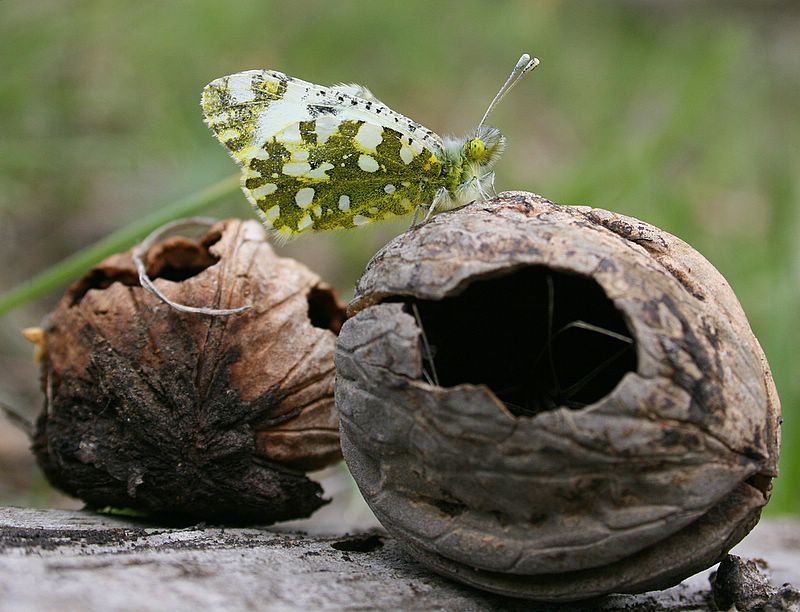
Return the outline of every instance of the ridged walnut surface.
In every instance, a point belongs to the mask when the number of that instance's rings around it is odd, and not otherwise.
[[[393,240],[373,258],[361,280],[338,342],[336,401],[340,416],[343,454],[362,492],[382,524],[425,563],[444,574],[491,591],[549,601],[581,599],[611,592],[639,592],[669,586],[717,561],[754,526],[770,492],[778,457],[779,403],[766,360],[729,285],[702,256],[676,237],[638,220],[602,210],[558,205],[530,193],[508,192],[491,201],[445,213]],[[457,293],[473,282],[533,264],[594,279],[623,316],[637,344],[637,371],[627,373],[610,393],[583,409],[556,408],[531,417],[515,416],[484,386],[465,384],[445,389],[423,382],[420,332],[403,299],[440,299]],[[486,317],[503,317],[503,303]]]
[[[323,503],[320,486],[302,473],[339,460],[338,427],[333,401],[333,353],[337,334],[310,321],[312,295],[320,296],[333,320],[339,311],[332,294],[315,274],[297,261],[276,256],[258,223],[233,220],[215,225],[202,239],[173,238],[149,251],[148,268],[158,287],[172,299],[183,304],[220,308],[252,304],[250,311],[227,317],[180,313],[140,287],[129,252],[116,255],[101,263],[69,289],[46,323],[42,383],[46,396],[44,412],[39,419],[34,449],[47,477],[56,486],[96,507],[115,506],[173,518],[262,523],[307,516]]]

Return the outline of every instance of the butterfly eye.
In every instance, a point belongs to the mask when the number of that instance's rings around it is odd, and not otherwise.
[[[464,152],[467,158],[473,161],[481,161],[487,156],[487,149],[486,144],[481,138],[473,138],[465,143],[464,148]]]

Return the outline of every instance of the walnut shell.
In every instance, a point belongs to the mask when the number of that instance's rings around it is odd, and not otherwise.
[[[390,242],[368,264],[340,334],[336,354],[336,398],[344,457],[363,495],[383,525],[421,561],[445,575],[491,591],[546,601],[576,600],[614,592],[634,593],[670,586],[717,561],[753,527],[769,497],[778,459],[779,403],[767,362],[729,285],[702,256],[674,236],[638,220],[602,210],[558,205],[531,193],[512,192],[441,215]]]
[[[253,304],[249,311],[227,317],[180,313],[140,287],[130,252],[110,257],[69,288],[45,325],[42,382],[46,397],[44,411],[38,421],[34,450],[46,475],[55,486],[95,507],[124,507],[173,518],[264,523],[306,516],[325,503],[320,486],[303,474],[339,460],[338,423],[333,401],[333,350],[344,312],[331,290],[300,262],[275,255],[259,223],[232,220],[216,224],[198,241],[176,236],[151,249],[146,258],[149,275],[169,298],[183,304],[218,308]]]

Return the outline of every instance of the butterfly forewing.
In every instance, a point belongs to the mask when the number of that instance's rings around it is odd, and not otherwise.
[[[202,104],[207,124],[243,168],[242,186],[247,197],[259,210],[266,225],[288,235],[311,229],[338,229],[407,214],[420,204],[431,201],[441,184],[441,140],[429,130],[393,111],[373,98],[361,98],[347,93],[346,87],[324,88],[271,71],[250,71],[215,80],[204,89]]]

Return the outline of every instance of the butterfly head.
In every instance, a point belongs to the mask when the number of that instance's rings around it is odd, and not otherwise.
[[[539,60],[523,53],[506,81],[491,102],[474,132],[461,141],[445,141],[445,150],[452,162],[449,169],[448,182],[449,202],[463,204],[478,198],[484,198],[494,190],[494,177],[493,168],[505,150],[506,140],[499,130],[485,125],[486,120],[499,102],[523,76],[532,70],[539,64]]]
[[[462,147],[462,156],[469,164],[488,171],[495,165],[505,149],[506,143],[506,139],[497,128],[482,126],[471,137],[467,138]]]
[[[463,138],[448,138],[444,139],[445,171],[448,176],[446,183],[449,195],[446,203],[441,203],[438,208],[445,209],[458,205],[462,205],[477,199],[486,199],[493,191],[494,174],[493,169],[505,149],[506,139],[497,128],[481,126]]]

